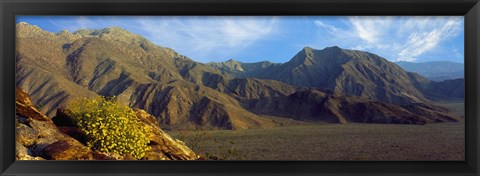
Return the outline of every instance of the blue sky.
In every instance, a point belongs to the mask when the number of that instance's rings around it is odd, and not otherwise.
[[[112,26],[116,26],[141,35],[158,45],[171,48],[193,60],[205,63],[213,61],[217,62],[233,59],[245,62],[254,62],[266,60],[274,62],[286,62],[305,46],[320,49],[331,46],[338,46],[342,48],[368,51],[379,55],[391,61],[410,61],[415,62],[438,61],[450,61],[464,63],[464,20],[462,16],[448,17],[411,16],[393,17],[384,16],[380,17],[370,16],[278,16],[274,17],[264,16],[260,17],[246,16],[241,17],[219,16],[202,17],[188,16],[50,16],[17,16],[17,22],[27,22],[38,26],[50,32],[57,32],[64,30],[75,31],[82,28],[99,29]]]

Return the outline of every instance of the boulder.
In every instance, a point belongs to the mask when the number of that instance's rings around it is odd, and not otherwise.
[[[33,119],[41,121],[49,121],[50,119],[37,110],[31,101],[27,93],[26,93],[22,90],[17,88],[16,91],[16,114],[23,117],[27,117]]]
[[[58,127],[59,130],[64,133],[75,139],[85,145],[87,141],[87,136],[77,127]]]
[[[89,160],[93,159],[93,157],[91,153],[91,150],[87,147],[71,141],[64,140],[60,140],[49,145],[44,149],[44,154],[46,158],[54,160]]]
[[[39,156],[46,156],[47,159],[68,159],[69,157],[63,155],[69,154],[67,153],[62,154],[60,149],[66,150],[62,152],[72,152],[70,153],[78,152],[72,159],[77,156],[84,155],[84,151],[89,148],[82,145],[83,144],[71,137],[61,132],[49,117],[47,117],[36,109],[32,103],[27,93],[22,90],[17,88],[16,91],[16,117],[17,125],[16,129],[17,151],[17,160],[27,160],[34,159]],[[60,145],[59,141],[66,141],[68,145],[67,149],[61,149],[66,145]],[[46,150],[49,146],[49,155],[46,155]],[[22,147],[22,146],[27,149],[27,153]],[[87,156],[82,158],[88,158]],[[81,157],[76,157],[80,159]]]
[[[200,156],[194,152],[181,141],[173,138],[162,130],[158,125],[156,118],[143,110],[135,109],[138,118],[144,123],[146,127],[152,129],[149,135],[151,147],[152,147],[153,151],[148,153],[147,154],[145,159],[150,160],[195,160],[200,158]]]
[[[57,110],[57,112],[56,116],[52,118],[52,120],[54,123],[56,125],[60,127],[76,127],[76,123],[75,122],[71,117],[66,114],[68,114],[65,109],[61,108]]]
[[[109,154],[97,151],[93,151],[92,154],[94,160],[118,160],[118,158],[116,158],[116,157]]]
[[[36,130],[23,124],[19,124],[17,128],[16,129],[16,141],[24,146],[31,146],[34,144],[36,140],[39,136],[39,132]]]
[[[45,159],[39,156],[33,156],[32,151],[28,148],[24,146],[19,142],[17,140],[16,145],[16,159],[19,160],[45,160]]]

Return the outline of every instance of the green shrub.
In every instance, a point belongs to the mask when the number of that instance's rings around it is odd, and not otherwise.
[[[136,116],[135,112],[130,107],[122,105],[112,99],[107,99],[103,97],[95,99],[83,99],[69,104],[66,109],[70,116],[72,116],[78,126],[87,137],[87,145],[92,148],[101,152],[114,153],[122,155],[129,154],[138,159],[142,159],[147,151],[152,150],[148,146],[149,140],[147,135],[151,129],[147,126],[142,124]]]

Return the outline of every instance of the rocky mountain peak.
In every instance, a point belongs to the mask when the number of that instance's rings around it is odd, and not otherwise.
[[[83,28],[85,29],[80,29],[72,33],[75,34],[83,36],[86,36],[90,35],[95,31],[97,31],[93,29],[89,29]]]
[[[234,59],[230,59],[225,62],[227,63],[240,63],[240,62]]]
[[[147,40],[143,37],[137,34],[135,34],[124,29],[119,27],[113,26],[114,27],[110,27],[102,29],[80,29],[74,32],[73,34],[79,35],[83,37],[97,37],[109,40],[119,41],[130,42],[147,42]]]
[[[21,23],[17,23],[16,27],[17,37],[33,37],[37,38],[42,37],[48,37],[54,35],[54,33],[45,31],[39,27],[35,25],[30,24],[25,22],[19,22]]]
[[[338,58],[344,49],[341,48],[337,46],[327,47],[321,50],[317,50],[310,47],[306,46],[293,57],[291,61],[289,61],[290,63],[296,65],[300,65],[304,64],[311,65],[318,61],[317,60],[321,58],[326,59],[333,59]]]
[[[314,50],[316,50],[308,46],[306,46],[300,51],[306,52],[310,52]]]
[[[110,27],[109,27],[102,29],[94,31],[91,35],[97,36],[110,35],[118,35],[129,36],[133,36],[132,33],[120,27],[114,26]],[[137,36],[135,37],[139,37],[141,36]]]
[[[306,46],[300,51],[303,52],[308,53],[312,52],[323,51],[338,51],[345,50],[337,46],[325,47],[325,48],[321,50],[315,49],[311,47],[307,46]]]
[[[242,66],[243,63],[242,63],[238,61],[233,59],[230,59],[224,62],[214,63],[211,64],[214,66],[220,67],[224,67],[229,69],[231,70],[243,72],[244,70]]]
[[[16,28],[19,29],[32,28],[32,29],[34,28],[42,30],[41,29],[41,28],[35,25],[30,24],[26,22],[19,22],[18,24],[17,22]]]
[[[58,31],[57,35],[68,35],[73,34],[69,31],[67,30],[63,30],[59,32]]]
[[[63,30],[55,34],[59,37],[63,39],[68,43],[74,42],[76,40],[80,38],[81,38],[81,36],[74,34],[67,30]]]
[[[332,47],[327,47],[323,49],[325,50],[341,50],[343,49],[337,46],[330,46]]]

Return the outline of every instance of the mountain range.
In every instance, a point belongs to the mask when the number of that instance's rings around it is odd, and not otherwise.
[[[32,101],[42,112],[51,117],[56,115],[57,109],[76,99],[100,96],[114,96],[117,101],[134,108],[142,109],[156,117],[161,125],[173,129],[244,129],[281,126],[280,122],[268,117],[273,116],[295,119],[293,120],[338,123],[358,122],[373,123],[421,124],[440,122],[460,121],[464,119],[446,109],[432,104],[432,100],[456,98],[463,98],[463,79],[434,82],[418,74],[406,71],[399,66],[377,55],[362,51],[348,50],[337,47],[330,47],[320,50],[307,47],[297,53],[290,61],[283,63],[260,62],[256,63],[243,63],[232,60],[220,63],[199,63],[168,48],[156,45],[141,36],[117,27],[111,27],[99,30],[84,29],[73,32],[63,31],[56,33],[48,32],[36,26],[21,22],[17,24],[16,63],[16,85],[28,93]]]
[[[412,62],[400,61],[395,63],[407,71],[411,72],[415,72],[433,81],[439,82],[452,79],[464,78],[464,64],[455,62],[445,61],[418,62]]]
[[[345,94],[368,97],[384,102],[398,104],[423,103],[431,99],[437,100],[441,97],[446,98],[463,98],[463,78],[460,78],[453,86],[451,81],[436,82],[428,79],[415,72],[409,72],[403,69],[395,63],[389,61],[377,55],[362,51],[342,49],[336,46],[318,50],[306,47],[295,55],[291,60],[285,63],[272,63],[268,62],[248,63],[242,63],[234,60],[218,63],[208,63],[221,72],[232,76],[246,78],[251,77],[276,80],[296,86],[307,87],[315,87],[333,91],[334,93]],[[434,89],[438,87],[443,87],[446,89]]]

